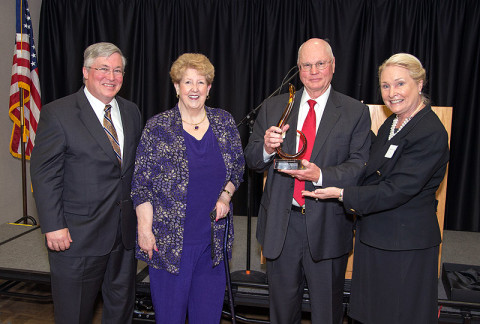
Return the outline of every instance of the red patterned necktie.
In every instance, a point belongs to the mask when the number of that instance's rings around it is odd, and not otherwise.
[[[110,105],[106,105],[104,109],[105,112],[103,122],[103,126],[109,140],[110,141],[119,162],[121,164],[122,160],[120,147],[117,134],[111,118],[111,110],[112,106]]]
[[[314,108],[316,101],[314,100],[308,100],[309,107],[310,107],[302,128],[302,132],[304,133],[307,140],[307,148],[303,154],[300,158],[310,160],[311,155],[315,140],[316,132],[316,116]],[[305,204],[305,200],[301,193],[305,188],[305,182],[299,180],[295,178],[294,194],[293,197],[301,207]],[[300,141],[299,146],[299,151],[303,145]]]

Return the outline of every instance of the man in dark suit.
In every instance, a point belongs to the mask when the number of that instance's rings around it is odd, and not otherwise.
[[[334,90],[330,85],[335,69],[335,60],[330,45],[322,39],[310,39],[299,48],[297,63],[304,88],[297,92],[288,124],[281,128],[276,127],[288,100],[287,94],[277,96],[265,101],[257,117],[253,132],[245,151],[246,160],[249,167],[260,172],[269,170],[260,207],[257,226],[257,238],[263,247],[263,252],[267,260],[267,271],[270,294],[270,322],[275,323],[301,323],[301,304],[305,281],[308,285],[313,323],[341,323],[343,316],[342,298],[348,253],[352,248],[352,218],[347,216],[339,200],[321,201],[303,197],[301,191],[336,184],[358,184],[362,177],[367,160],[370,143],[369,133],[371,124],[368,108],[361,103]],[[273,160],[275,149],[281,145],[283,151],[289,153],[296,152],[299,145],[296,133],[297,128],[307,133],[307,155],[302,161],[304,170],[275,170]]]
[[[136,269],[134,255],[136,217],[130,195],[136,148],[141,134],[142,126],[140,113],[136,104],[116,96],[122,85],[126,61],[119,48],[110,43],[96,43],[85,49],[83,72],[84,86],[78,92],[45,105],[42,110],[31,160],[31,174],[33,189],[42,231],[45,235],[49,254],[52,292],[56,323],[91,323],[95,300],[101,288],[103,298],[102,323],[131,323],[133,314]]]

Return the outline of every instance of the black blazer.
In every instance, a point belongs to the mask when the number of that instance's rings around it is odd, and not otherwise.
[[[124,246],[129,250],[135,246],[136,217],[130,197],[130,192],[136,149],[141,134],[142,126],[140,112],[135,104],[120,97],[116,97],[121,114],[124,136],[123,162],[121,168],[103,128],[85,95],[82,87],[78,92],[45,105],[42,109],[31,159],[31,175],[34,195],[41,227],[43,233],[65,228],[69,229],[73,241],[70,248],[63,253],[72,256],[98,256],[108,254],[114,245],[117,232],[120,223]]]
[[[368,108],[360,102],[331,89],[330,94],[317,133],[310,161],[314,162],[321,169],[323,177],[323,186],[334,186],[341,187],[357,185],[361,181],[370,145],[370,117]],[[265,129],[277,124],[288,102],[288,93],[266,100],[257,117],[251,137],[245,151],[246,160],[249,167],[260,172],[269,170],[261,202],[257,223],[257,238],[263,247],[263,254],[268,258],[274,259],[280,255],[284,243],[290,216],[294,185],[294,178],[274,170],[272,161],[264,164],[263,151]],[[337,201],[324,201],[306,198],[306,217],[308,238],[312,259],[317,260],[338,257],[350,251],[352,247],[352,218],[346,215],[342,205]],[[294,153],[296,149],[296,131],[300,99],[294,102],[291,114],[287,122],[290,126],[281,148],[288,153]],[[315,190],[312,182],[306,182],[306,190]],[[296,94],[296,98],[301,98],[304,90],[300,89]]]
[[[436,202],[435,194],[444,176],[449,156],[448,141],[448,135],[443,125],[429,105],[421,110],[389,142],[388,138],[394,115],[390,116],[380,128],[377,136],[372,145],[364,182],[361,187],[344,188],[344,204],[346,209],[359,215],[358,223],[360,240],[366,244],[382,249],[393,250],[403,250],[427,248],[437,245],[441,242],[440,232],[436,214]],[[392,150],[397,145],[392,157],[386,157],[388,149]]]

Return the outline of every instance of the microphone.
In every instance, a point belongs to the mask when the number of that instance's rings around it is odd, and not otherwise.
[[[293,70],[297,68],[297,67],[295,64],[287,73],[281,83],[279,87],[269,96],[265,99],[264,100],[268,99],[275,95],[280,93],[282,88],[286,84],[292,79],[299,73],[299,72],[298,68],[294,74],[289,77],[289,76]],[[262,103],[263,105],[263,100]]]
[[[278,91],[281,91],[281,88],[287,83],[294,77],[299,73],[299,70],[295,70],[297,71],[291,76],[287,79],[288,75],[295,69],[298,67],[295,64],[287,73],[282,81],[282,82],[279,88],[280,90]]]

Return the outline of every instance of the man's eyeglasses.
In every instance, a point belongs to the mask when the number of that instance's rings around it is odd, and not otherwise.
[[[105,75],[109,74],[113,71],[114,76],[123,76],[125,72],[121,69],[114,69],[103,67],[98,68],[94,67],[86,67],[88,68],[92,68],[101,73]]]
[[[333,60],[329,60],[331,61],[319,61],[313,64],[311,63],[304,63],[300,64],[300,69],[303,71],[309,71],[311,70],[313,66],[315,66],[317,70],[323,70],[327,68],[330,63],[332,63]]]

